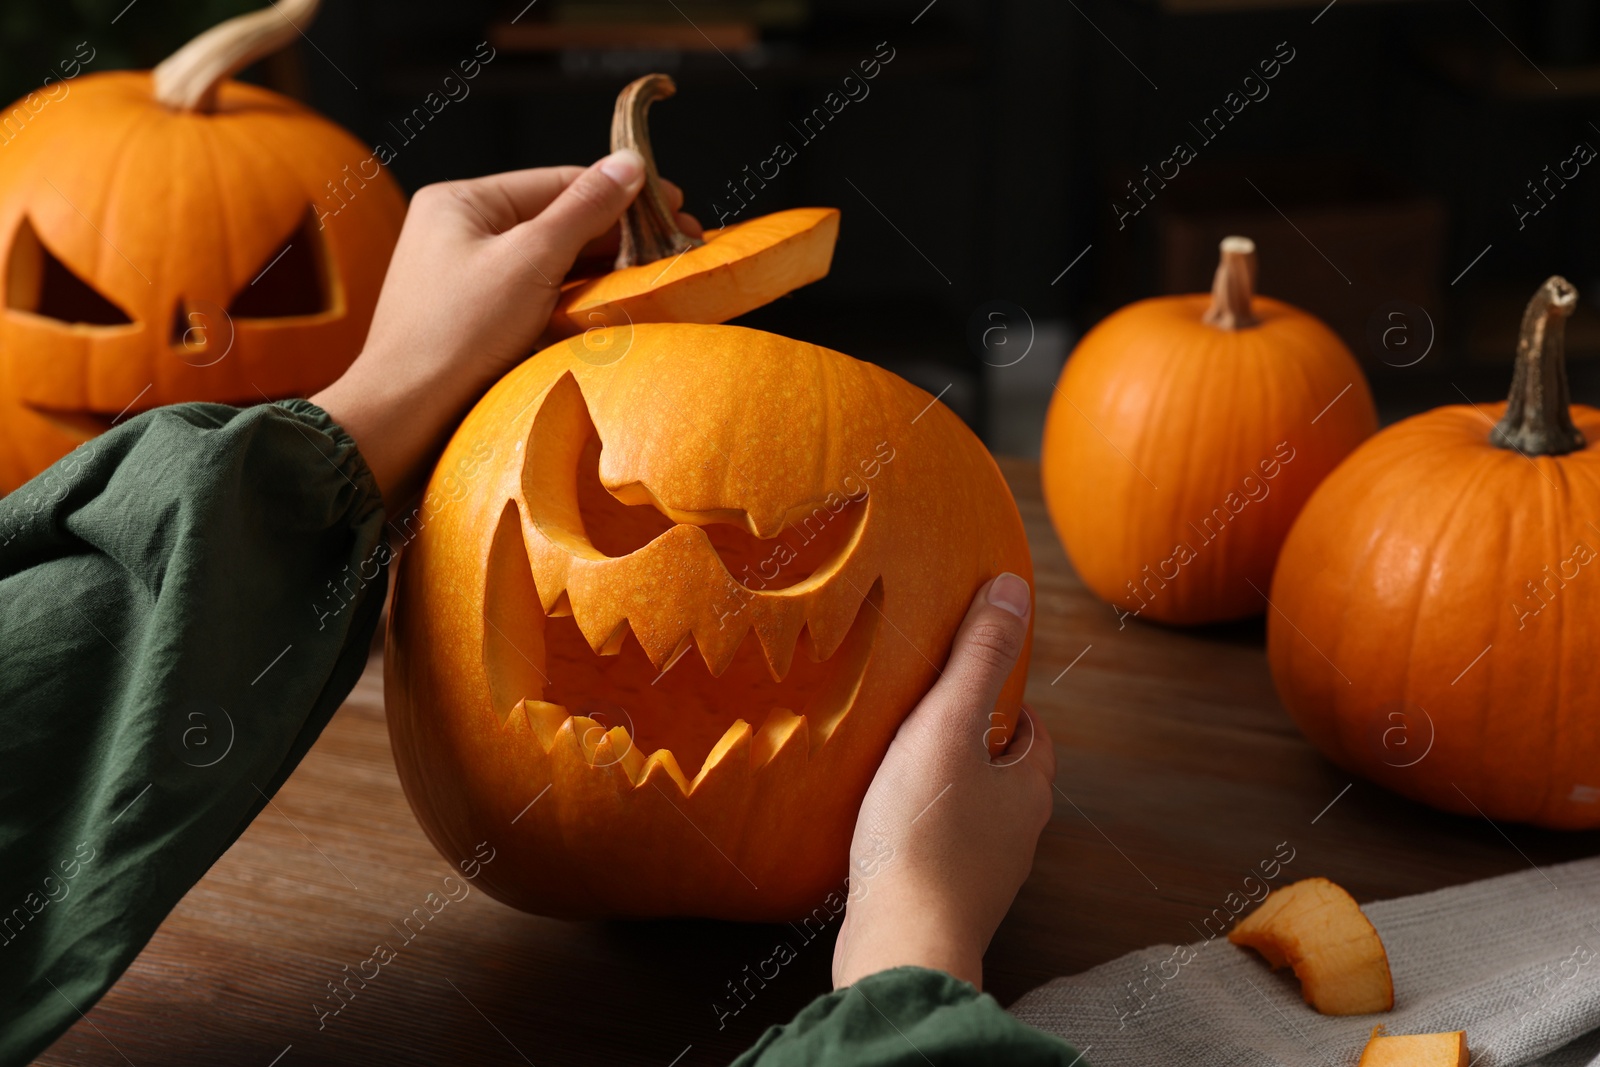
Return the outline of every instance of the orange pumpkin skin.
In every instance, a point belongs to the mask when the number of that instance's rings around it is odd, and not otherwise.
[[[357,141],[328,121],[281,95],[239,82],[222,83],[213,112],[171,109],[154,100],[149,72],[116,72],[82,76],[69,83],[69,96],[40,110],[0,153],[0,290],[7,298],[0,324],[0,491],[10,491],[120,416],[175,402],[201,400],[240,404],[307,394],[334,381],[362,346],[404,212],[403,194]],[[39,245],[123,314],[124,325],[88,325],[39,314]],[[284,315],[226,314],[236,296],[291,281],[293,267],[317,273],[320,310]],[[263,274],[285,243],[301,246]]]
[[[1256,296],[1251,305],[1260,324],[1242,330],[1222,330],[1201,321],[1210,297],[1186,295],[1145,300],[1115,312],[1084,336],[1066,365],[1049,408],[1042,448],[1042,478],[1046,505],[1066,552],[1087,588],[1123,615],[1184,625],[1259,615],[1281,541],[1312,490],[1337,463],[1377,428],[1374,403],[1361,369],[1340,340],[1316,318],[1277,300]]]
[[[1600,410],[1573,405],[1571,419],[1591,444],[1564,456],[1526,456],[1489,444],[1489,430],[1507,404],[1439,408],[1387,428],[1352,454],[1315,492],[1286,540],[1273,583],[1267,635],[1271,669],[1281,699],[1306,736],[1336,763],[1405,795],[1448,811],[1568,829],[1600,827],[1600,719],[1595,714],[1600,668],[1592,623],[1600,614],[1600,579],[1592,571],[1600,535],[1592,524],[1600,506]]]
[[[395,522],[406,531],[387,641],[385,692],[397,768],[414,812],[441,853],[456,862],[486,841],[496,852],[477,882],[504,903],[561,917],[697,916],[756,921],[795,919],[844,886],[848,849],[860,801],[898,724],[932,682],[976,588],[1004,569],[1032,578],[1027,542],[1013,500],[992,459],[955,415],[891,373],[823,348],[740,327],[654,323],[555,344],[498,382],[463,423],[444,454],[417,518]],[[1015,722],[1026,674],[1026,651],[997,704],[1004,728],[972,741],[996,749]],[[592,362],[592,352],[626,349],[614,363]]]

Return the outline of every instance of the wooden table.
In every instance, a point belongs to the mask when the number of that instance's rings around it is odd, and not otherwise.
[[[442,911],[321,1031],[315,1005],[329,1005],[327,984],[353,971],[450,872],[415,824],[395,776],[382,709],[381,658],[376,654],[356,690],[274,801],[180,905],[114,990],[38,1062],[45,1064],[469,1064],[636,1064],[657,1067],[721,1064],[828,987],[831,934],[800,947],[797,958],[720,1030],[713,1002],[726,1002],[725,985],[767,958],[788,929],[698,922],[568,923],[520,914],[476,892]],[[1184,631],[1134,623],[1120,630],[1112,610],[1087,594],[1068,565],[1043,513],[1036,464],[1003,463],[1029,529],[1036,564],[1038,609],[1029,698],[1054,733],[1060,756],[1057,803],[1033,871],[987,957],[987,986],[1005,1003],[1052,976],[1073,973],[1147,944],[1196,940],[1195,926],[1284,841],[1294,849],[1291,876],[1327,875],[1366,900],[1427,890],[1600,851],[1600,834],[1555,834],[1431,812],[1336,770],[1304,742],[1278,706],[1265,665],[1262,622]]]

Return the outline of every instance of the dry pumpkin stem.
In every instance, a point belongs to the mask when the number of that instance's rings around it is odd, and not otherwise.
[[[674,95],[676,88],[672,77],[658,73],[644,76],[627,85],[619,95],[614,110],[611,134],[611,151],[630,148],[638,152],[644,161],[645,184],[620,222],[621,245],[614,265],[618,270],[674,256],[704,243],[702,239],[691,237],[678,228],[675,214],[667,200],[653,155],[646,118],[651,104]]]
[[[1220,257],[1213,284],[1211,305],[1201,318],[1205,323],[1226,330],[1239,330],[1257,326],[1260,321],[1254,314],[1252,305],[1257,277],[1256,246],[1250,238],[1230,235],[1220,242]]]
[[[214,111],[218,89],[226,78],[291,43],[318,11],[320,0],[280,0],[272,6],[229,19],[199,34],[156,67],[151,75],[157,101],[177,110],[207,112]]]
[[[1564,354],[1565,323],[1576,307],[1578,290],[1561,276],[1552,276],[1543,283],[1529,302],[1523,317],[1515,361],[1513,380],[1505,414],[1489,435],[1492,444],[1530,455],[1562,455],[1585,448],[1586,439],[1573,423],[1570,412],[1571,399]]]

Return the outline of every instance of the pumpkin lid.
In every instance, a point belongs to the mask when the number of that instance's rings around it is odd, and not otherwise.
[[[632,147],[645,162],[646,184],[621,221],[621,240],[615,271],[599,277],[568,282],[550,322],[549,337],[557,339],[599,326],[622,326],[639,322],[721,323],[768,303],[827,274],[838,232],[839,210],[832,208],[805,208],[785,210],[706,232],[702,240],[682,233],[667,202],[651,148],[647,120],[649,106],[676,93],[675,83],[667,74],[650,74],[633,81],[619,95],[613,117],[611,151]]]

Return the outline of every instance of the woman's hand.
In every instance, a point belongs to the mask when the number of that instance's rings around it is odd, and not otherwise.
[[[1025,580],[1007,572],[979,591],[958,633],[940,679],[900,727],[864,799],[852,841],[850,898],[834,954],[833,975],[835,989],[894,966],[915,965],[946,971],[981,988],[983,953],[1031,868],[1038,837],[1051,814],[1055,757],[1051,740],[1040,720],[1026,707],[1008,751],[992,761],[986,748],[997,698],[1024,645],[1032,596]]]
[[[567,274],[579,260],[597,257],[617,246],[616,222],[643,184],[643,162],[636,152],[624,149],[586,168],[570,166],[524,170],[423,187],[412,199],[362,353],[339,380],[311,398],[356,440],[392,514],[417,490],[448,435],[486,389],[529,354],[543,333]],[[680,215],[680,224],[689,234],[701,233],[694,219]],[[683,193],[666,182],[669,201],[681,208]]]

